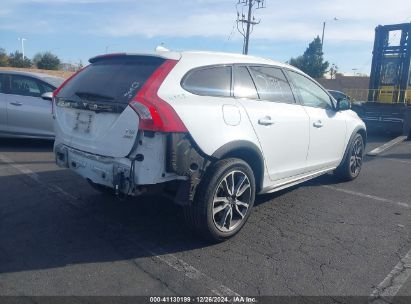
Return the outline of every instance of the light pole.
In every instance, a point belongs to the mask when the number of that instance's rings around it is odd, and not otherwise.
[[[24,38],[18,38],[19,41],[21,41],[21,47],[23,59],[25,58],[24,45],[24,41],[28,39]]]
[[[324,36],[326,23],[327,21],[324,21],[323,24],[322,33],[321,46],[321,50],[323,50],[324,40]],[[328,21],[337,21],[339,20],[339,19],[335,17],[331,20]]]

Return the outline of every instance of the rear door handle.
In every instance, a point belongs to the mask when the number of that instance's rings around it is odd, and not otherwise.
[[[12,102],[9,104],[16,106],[21,106],[24,104],[21,102]]]
[[[320,120],[319,120],[315,122],[314,121],[313,126],[317,128],[321,128],[323,125],[322,121]]]
[[[259,124],[262,125],[266,126],[270,125],[275,124],[275,121],[270,118],[272,117],[267,116],[266,117],[260,118],[258,121]]]

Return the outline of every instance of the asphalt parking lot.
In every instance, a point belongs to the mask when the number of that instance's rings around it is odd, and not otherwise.
[[[216,244],[206,243],[186,229],[180,208],[162,197],[147,197],[134,200],[119,200],[99,194],[82,179],[69,171],[55,167],[51,143],[42,141],[12,140],[0,139],[0,295],[237,295],[254,296],[258,295],[351,296],[389,295],[411,296],[411,142],[404,142],[376,157],[367,157],[360,177],[353,182],[341,183],[330,174],[284,191],[258,197],[252,215],[240,234],[227,242]],[[367,148],[367,152],[389,139],[372,137]]]

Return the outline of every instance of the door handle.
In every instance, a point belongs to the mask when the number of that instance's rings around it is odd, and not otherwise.
[[[272,117],[266,116],[264,117],[259,119],[258,122],[261,125],[267,126],[270,125],[275,124],[275,121],[270,118]]]
[[[315,122],[314,121],[313,126],[317,128],[321,128],[323,125],[322,121],[320,120],[319,120]]]
[[[12,102],[9,104],[16,106],[21,106],[24,104],[21,102]]]

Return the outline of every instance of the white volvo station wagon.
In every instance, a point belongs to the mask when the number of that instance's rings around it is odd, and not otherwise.
[[[360,174],[366,137],[366,126],[351,109],[348,101],[335,99],[315,81],[294,67],[262,58],[232,54],[204,52],[176,52],[162,51],[149,54],[113,54],[93,57],[88,66],[62,84],[54,93],[53,110],[56,137],[54,149],[57,165],[73,170],[86,179],[95,188],[103,192],[117,195],[136,196],[150,192],[160,192],[172,198],[183,207],[187,223],[197,232],[210,239],[220,241],[231,237],[242,228],[250,214],[256,194],[268,193],[280,190],[332,171],[343,179],[352,180]]]

